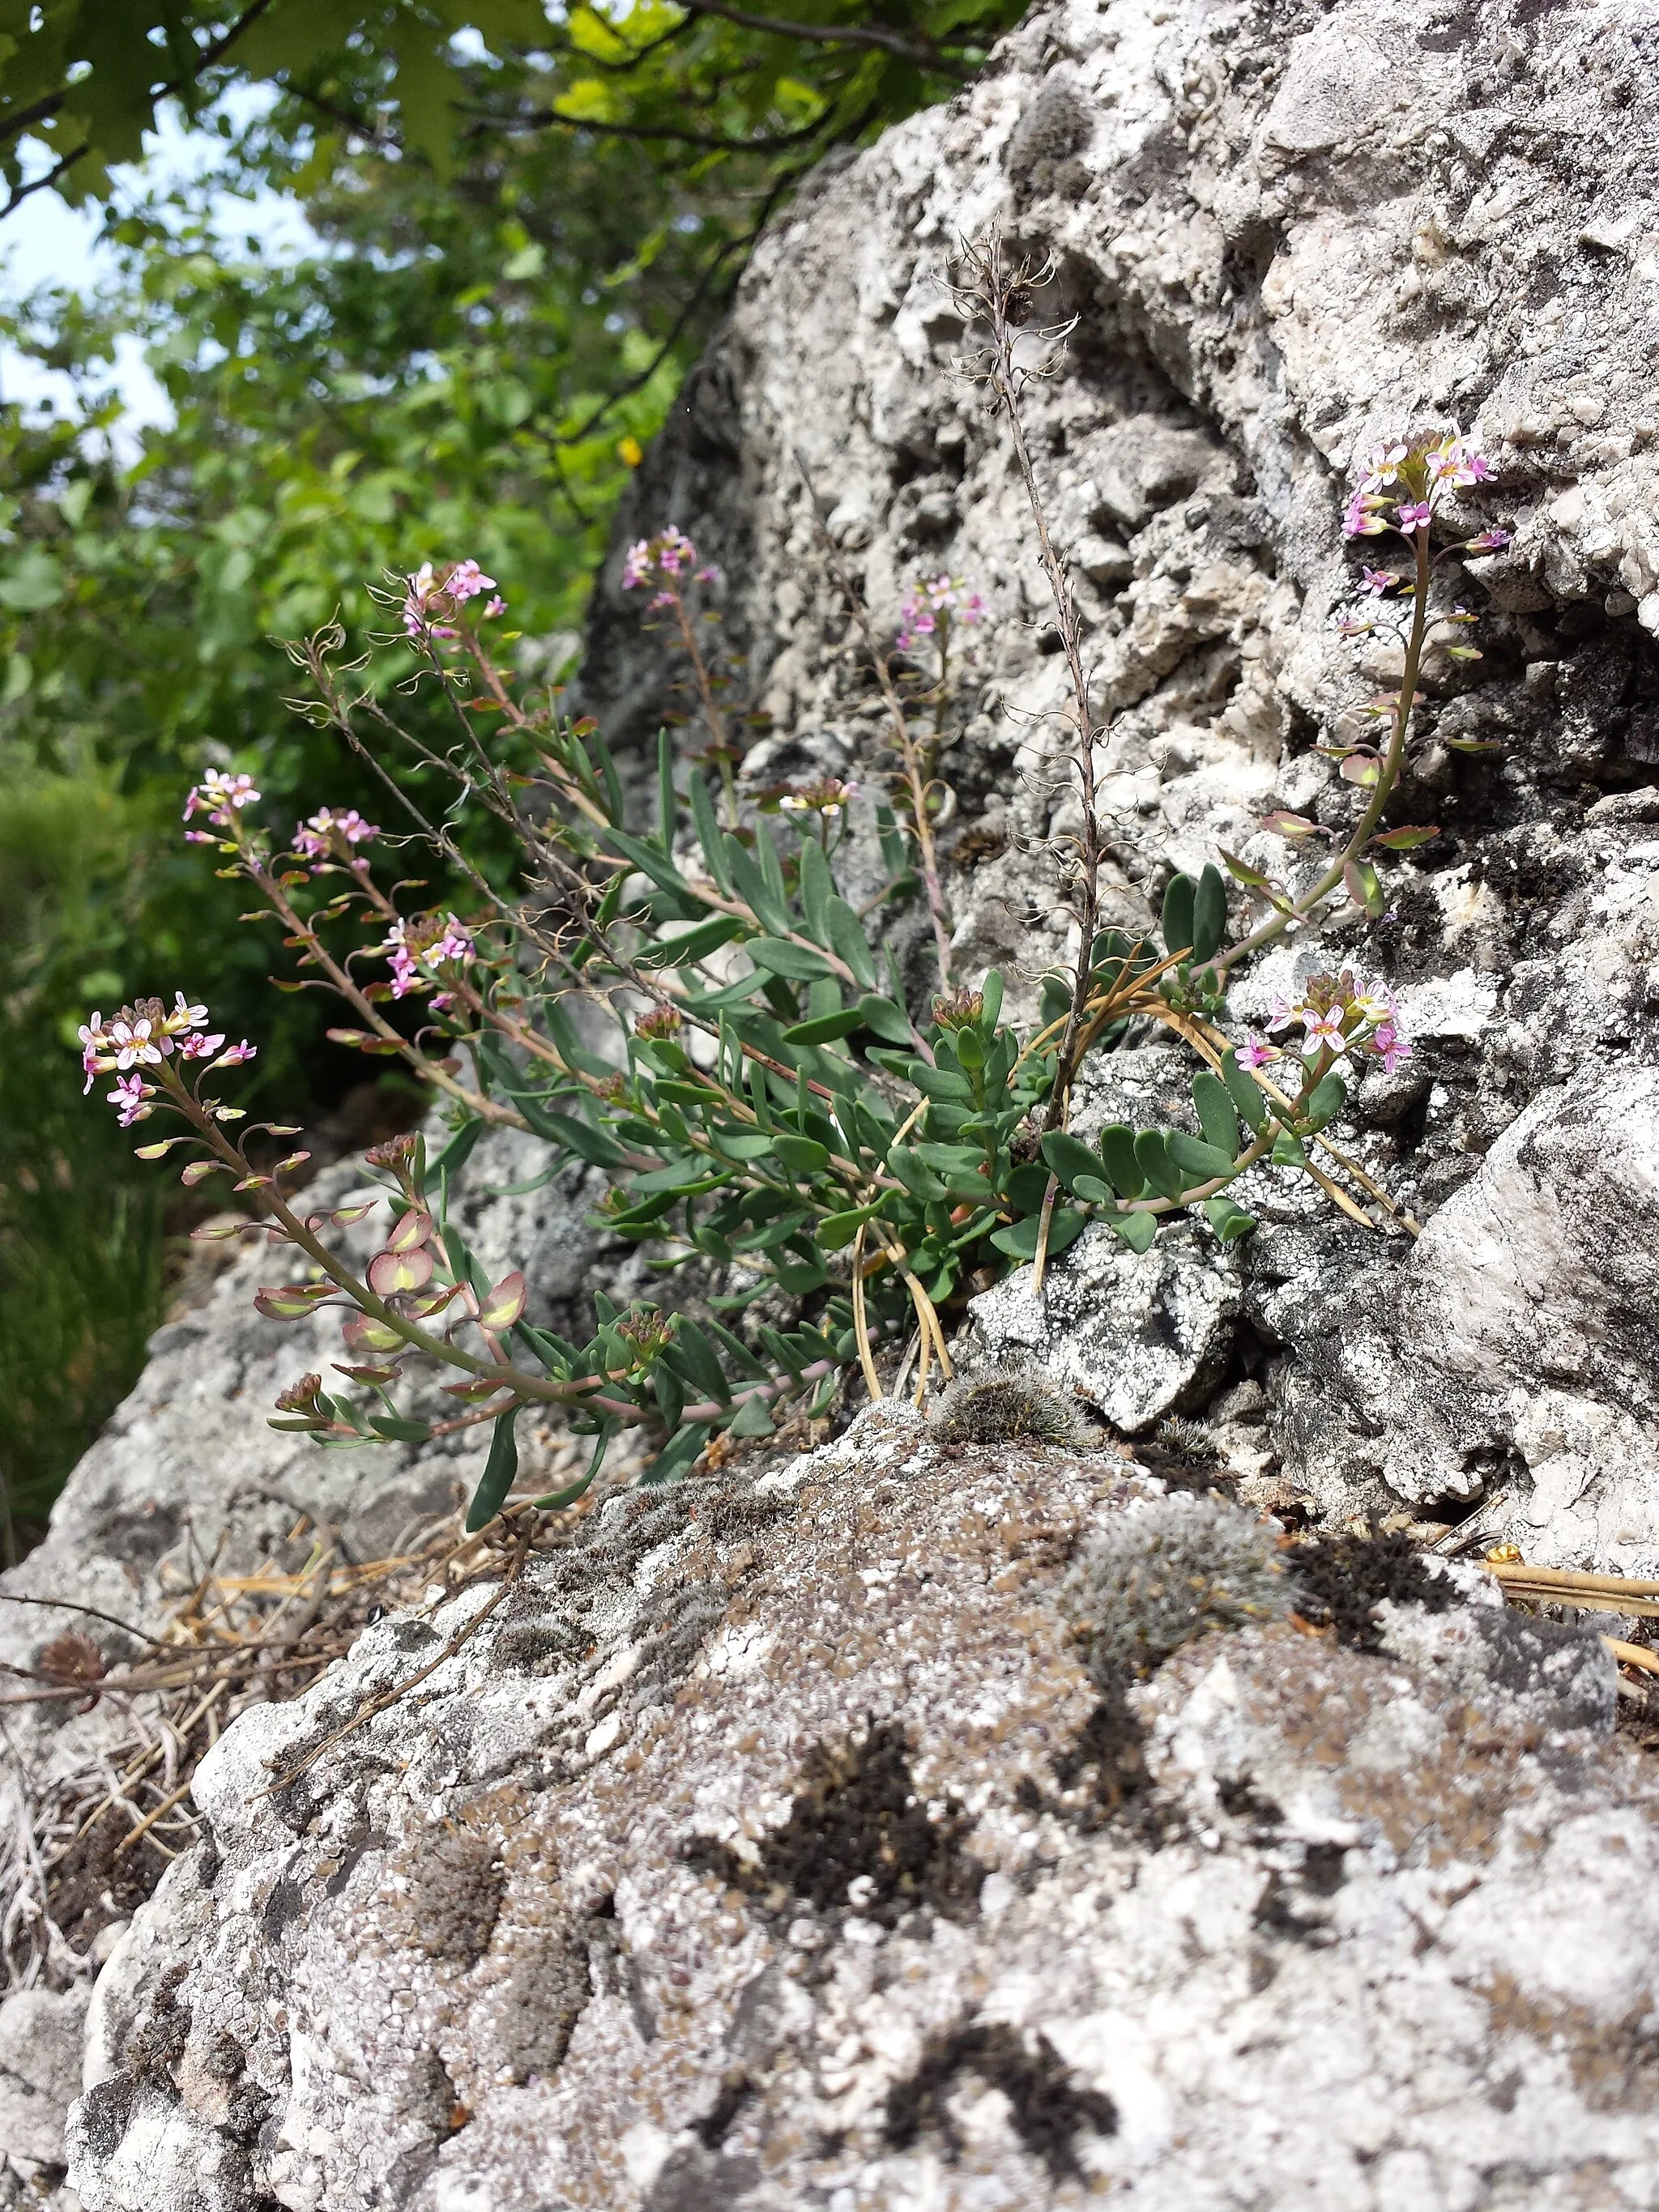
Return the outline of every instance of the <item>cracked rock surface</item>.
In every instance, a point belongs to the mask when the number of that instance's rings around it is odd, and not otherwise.
[[[302,1698],[240,1718],[197,1776],[205,1836],[137,1911],[96,1981],[67,2144],[72,2187],[89,2212],[1023,2212],[1131,2188],[1140,2205],[1464,2212],[1659,2202],[1655,1771],[1613,1728],[1612,1664],[1593,1634],[1502,1613],[1474,1576],[1386,1601],[1358,1643],[1276,1618],[1192,1641],[1131,1689],[1091,1676],[1062,1595],[1077,1553],[1158,1489],[1143,1455],[938,1445],[890,1407],[793,1468],[615,1499],[525,1575],[452,1658],[443,1648],[500,1585],[377,1625]],[[1498,481],[1466,515],[1514,526],[1512,547],[1467,565],[1484,660],[1425,664],[1421,749],[1398,813],[1443,834],[1389,866],[1386,917],[1281,945],[1237,978],[1239,1020],[1344,961],[1389,978],[1417,1055],[1360,1086],[1331,1136],[1425,1232],[1374,1237],[1271,1170],[1252,1178],[1255,1234],[1223,1255],[1200,1225],[1134,1259],[1091,1232],[1054,1261],[1041,1307],[1024,1273],[977,1300],[963,1352],[1039,1363],[1127,1437],[1190,1413],[1212,1426],[1255,1498],[1323,1520],[1465,1514],[1541,1561],[1659,1577],[1659,1370],[1650,1286],[1659,1200],[1659,410],[1650,380],[1659,258],[1659,14],[1649,0],[1077,2],[1036,9],[960,98],[818,174],[762,244],[732,313],[641,470],[593,610],[583,699],[623,743],[655,732],[673,674],[620,590],[621,545],[672,520],[721,565],[738,688],[773,719],[742,767],[747,790],[828,771],[872,776],[880,738],[800,473],[883,626],[919,573],[973,575],[990,605],[967,655],[944,849],[959,975],[1000,965],[1017,1013],[1068,945],[1045,851],[1076,824],[1051,770],[1066,694],[1018,483],[981,395],[954,368],[968,338],[944,279],[956,238],[1000,221],[1012,250],[1058,257],[1045,317],[1078,319],[1062,364],[1030,394],[1037,469],[1087,621],[1112,831],[1105,918],[1141,929],[1170,872],[1229,850],[1285,867],[1257,819],[1280,805],[1340,830],[1352,799],[1316,748],[1390,673],[1334,635],[1354,571],[1337,529],[1349,465],[1379,436],[1458,420],[1492,456]],[[329,1349],[252,1315],[252,1258],[173,1326],[10,1587],[157,1622],[161,1562],[197,1548],[252,1559],[300,1503],[374,1553],[472,1477],[477,1456],[397,1449],[362,1473],[264,1427],[272,1392]],[[573,1301],[592,1278],[633,1287],[575,1186],[490,1198],[534,1165],[492,1139],[470,1167],[472,1241]],[[1091,1065],[1074,1126],[1182,1119],[1181,1055],[1135,1034]],[[52,2182],[64,2069],[14,2066],[0,2013],[0,2147]],[[5,1789],[100,1742],[100,1708],[62,1723],[19,1709]],[[65,1617],[5,1611],[0,1655],[27,1666]],[[893,945],[920,993],[927,925],[915,913]],[[62,1968],[61,2024],[84,1999],[92,1958]],[[328,1741],[438,1656],[407,1697]]]
[[[1155,1485],[1113,1455],[928,1445],[912,1420],[878,1409],[791,1475],[616,1501],[405,1702],[283,1784],[321,1737],[456,1623],[385,1623],[314,1692],[246,1717],[221,1741],[196,1783],[214,1839],[176,1863],[133,1929],[143,1972],[108,1967],[125,2054],[75,2108],[72,2172],[88,2212],[489,2207],[695,2208],[1061,2206],[1127,2185],[1152,2207],[1230,2203],[1352,2206],[1647,2204],[1659,2174],[1650,2031],[1659,1794],[1649,1761],[1609,1740],[1612,1666],[1590,1638],[1555,1631],[1566,1652],[1492,1647],[1480,1607],[1389,1608],[1397,1656],[1349,1650],[1276,1625],[1188,1643],[1146,1686],[1113,1699],[1085,1668],[1057,1589],[1076,1538],[1147,1507]]]

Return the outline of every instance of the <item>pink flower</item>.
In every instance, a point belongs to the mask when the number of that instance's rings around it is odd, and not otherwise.
[[[206,813],[212,823],[220,827],[231,827],[233,815],[225,809],[240,810],[261,798],[252,777],[243,773],[229,777],[213,769],[207,769],[202,783],[191,788],[181,818],[187,822],[198,812]],[[202,832],[186,833],[192,842],[216,842]]]
[[[461,604],[495,589],[496,580],[483,574],[477,560],[469,558],[460,562],[451,571],[443,587],[446,594],[453,603]]]
[[[454,564],[441,576],[429,561],[408,579],[403,614],[405,633],[414,640],[423,636],[451,640],[459,635],[455,629],[434,617],[447,614],[470,599],[494,587],[495,580],[483,574],[477,561],[471,559]]]
[[[1401,534],[1409,535],[1419,530],[1427,531],[1431,519],[1431,511],[1428,502],[1401,502],[1397,511],[1397,526]]]
[[[1402,580],[1395,572],[1367,568],[1362,571],[1361,581],[1363,588],[1370,592],[1380,595],[1393,590]]]
[[[482,611],[484,617],[497,617],[507,611],[507,602],[497,594],[488,599]]]
[[[391,952],[389,962],[392,972],[392,992],[394,999],[401,999],[414,988],[418,979],[418,967],[412,955],[404,945],[398,943]]]
[[[356,808],[337,814],[325,807],[295,829],[293,842],[295,851],[309,859],[320,860],[331,849],[331,837],[337,836],[351,847],[369,842],[380,834],[378,825],[368,823]]]
[[[1235,1049],[1235,1059],[1240,1066],[1253,1069],[1260,1067],[1283,1058],[1282,1052],[1261,1039],[1253,1037]]]
[[[137,1016],[129,1021],[118,1017],[112,1024],[108,1033],[115,1051],[114,1067],[122,1071],[137,1065],[159,1064],[173,1048],[164,1032],[155,1031],[150,1018]]]
[[[1376,626],[1374,617],[1348,612],[1338,617],[1335,625],[1337,631],[1345,638],[1351,639],[1371,634]]]
[[[933,577],[915,580],[900,611],[900,627],[895,641],[897,651],[912,651],[919,641],[935,633],[941,620],[947,625],[954,620],[969,627],[984,618],[986,603],[967,579],[942,572]]]
[[[105,1071],[115,1064],[106,1053],[110,1040],[103,1029],[101,1014],[94,1011],[88,1024],[79,1025],[77,1032],[82,1046],[82,1062],[86,1079],[83,1090],[83,1097],[90,1094],[94,1073]]]
[[[1343,1022],[1341,1007],[1334,1006],[1325,1009],[1304,1009],[1306,1042],[1316,1046],[1329,1045],[1340,1046],[1343,1041]]]
[[[1380,1023],[1392,1021],[1395,1012],[1395,1002],[1393,994],[1385,982],[1379,980],[1360,986],[1352,994],[1351,1004],[1366,1020]]]
[[[257,1048],[244,1039],[241,1042],[222,1054],[213,1065],[216,1066],[232,1066],[243,1064],[257,1056]]]
[[[1293,1006],[1282,998],[1273,1001],[1266,1027],[1270,1035],[1282,1031],[1294,1025],[1303,1018],[1304,1010],[1300,1006]]]
[[[693,580],[698,583],[714,584],[721,581],[723,571],[716,565],[709,562],[698,569]]]
[[[147,1117],[153,1109],[143,1102],[154,1096],[151,1086],[145,1085],[138,1075],[135,1074],[118,1079],[113,1090],[106,1096],[108,1102],[117,1106],[118,1124],[124,1129]]]
[[[175,992],[175,1007],[166,1018],[166,1026],[170,1032],[176,1035],[180,1031],[202,1028],[208,1019],[208,1010],[205,1005],[188,1005],[182,992]]]
[[[224,1033],[204,1034],[193,1032],[184,1038],[179,1048],[181,1057],[185,1060],[209,1059],[220,1051],[225,1042]]]
[[[641,539],[630,546],[625,557],[622,582],[623,590],[631,590],[653,585],[676,585],[682,574],[697,567],[698,557],[694,543],[674,526],[668,525],[651,538]],[[674,594],[666,594],[670,604]]]
[[[1379,502],[1362,487],[1352,491],[1344,514],[1343,532],[1346,537],[1381,534],[1388,526],[1377,509]]]
[[[1369,1048],[1382,1061],[1386,1073],[1392,1073],[1413,1055],[1413,1046],[1391,1020],[1379,1024],[1369,1042]]]
[[[1500,527],[1487,528],[1468,542],[1463,550],[1467,551],[1480,552],[1500,550],[1512,543],[1512,533]]]
[[[1368,458],[1366,472],[1363,481],[1363,488],[1369,491],[1380,489],[1394,483],[1398,474],[1400,464],[1407,459],[1408,448],[1403,444],[1380,444],[1373,447]]]
[[[434,965],[445,961],[466,961],[471,957],[473,948],[470,936],[451,915],[448,918],[443,934],[426,955],[428,961]]]

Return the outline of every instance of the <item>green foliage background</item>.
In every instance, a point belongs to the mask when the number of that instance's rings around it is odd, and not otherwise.
[[[286,1118],[319,1112],[362,1072],[324,1041],[325,1003],[269,989],[269,944],[236,925],[243,897],[179,836],[182,795],[208,759],[254,771],[275,819],[326,803],[384,811],[369,776],[282,706],[289,673],[277,644],[340,612],[353,630],[386,622],[368,594],[385,572],[471,553],[501,580],[532,651],[568,652],[618,491],[729,294],[756,231],[820,155],[951,91],[1018,11],[1018,0],[812,0],[789,16],[810,38],[731,24],[706,1],[544,15],[537,0],[384,0],[368,9],[284,0],[230,12],[161,0],[0,0],[0,172],[19,201],[44,170],[70,196],[106,191],[107,161],[131,159],[163,94],[200,114],[238,77],[267,84],[274,104],[238,130],[217,110],[222,161],[198,184],[108,216],[121,273],[97,300],[48,291],[3,311],[4,338],[91,390],[123,333],[138,337],[177,413],[127,460],[111,456],[112,406],[88,398],[73,421],[0,406],[0,995],[9,1037],[0,1071],[0,1540],[15,1553],[135,1373],[162,1308],[166,1216],[100,1101],[82,1101],[74,1024],[137,994],[185,989],[261,1046],[260,1083]],[[216,195],[264,185],[295,194],[324,246],[313,258],[275,265],[208,221]]]

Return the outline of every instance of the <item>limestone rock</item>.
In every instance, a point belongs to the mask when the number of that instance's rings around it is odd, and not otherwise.
[[[1109,2185],[1163,2209],[1226,2201],[1559,2205],[1649,2202],[1659,2143],[1647,2039],[1659,1921],[1659,1782],[1582,1702],[1543,1716],[1516,1701],[1537,1671],[1417,1667],[1268,1626],[1190,1643],[1126,1705],[1091,1682],[1058,1602],[1067,1551],[1155,1489],[1110,1455],[940,1451],[878,1417],[790,1498],[710,1483],[612,1504],[567,1552],[532,1564],[512,1597],[415,1695],[301,1767],[370,1691],[410,1672],[486,1594],[469,1592],[415,1643],[386,1623],[307,1698],[246,1717],[221,1741],[197,1783],[215,1841],[175,1867],[137,1924],[155,1940],[122,2069],[83,2098],[72,2125],[73,2179],[89,2212],[548,2206],[607,2212],[1073,2204]]]
[[[1208,1396],[1224,1370],[1242,1300],[1237,1267],[1195,1231],[1177,1230],[1161,1237],[1146,1254],[1134,1255],[1109,1228],[1091,1224],[1063,1255],[1050,1264],[1042,1293],[1032,1293],[1030,1267],[1024,1267],[969,1303],[973,1321],[963,1357],[978,1365],[1032,1361],[1127,1435],[1140,1434],[1168,1413],[1187,1410]]]
[[[75,1989],[58,1993],[44,1989],[17,1990],[0,2002],[0,2158],[26,2166],[62,2165],[65,2114],[81,2087],[82,2025],[87,2009],[87,1991]]]
[[[1659,1070],[1630,1067],[1542,1092],[1497,1140],[1478,1173],[1433,1217],[1404,1267],[1371,1283],[1370,1297],[1339,1311],[1340,1284],[1321,1326],[1300,1333],[1286,1308],[1313,1308],[1292,1284],[1279,1310],[1279,1328],[1300,1334],[1305,1354],[1291,1402],[1304,1430],[1300,1452],[1310,1464],[1349,1464],[1367,1453],[1398,1496],[1418,1500],[1474,1492],[1488,1476],[1514,1489],[1510,1525],[1539,1560],[1647,1576],[1659,1572],[1659,1347],[1650,1285],[1659,1222]]]

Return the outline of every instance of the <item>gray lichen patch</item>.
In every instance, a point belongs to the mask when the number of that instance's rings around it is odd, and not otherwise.
[[[1073,1400],[1030,1366],[1012,1364],[955,1377],[932,1408],[930,1426],[941,1443],[990,1445],[1011,1441],[1042,1443],[1076,1450],[1086,1442],[1085,1426]]]
[[[1292,1608],[1293,1595],[1281,1559],[1279,1528],[1218,1499],[1176,1496],[1148,1503],[1115,1518],[1086,1544],[1066,1580],[1061,1597],[1093,1674],[1103,1684],[1117,1685],[1152,1674],[1179,1646],[1212,1631],[1258,1625],[1280,1618]]]

